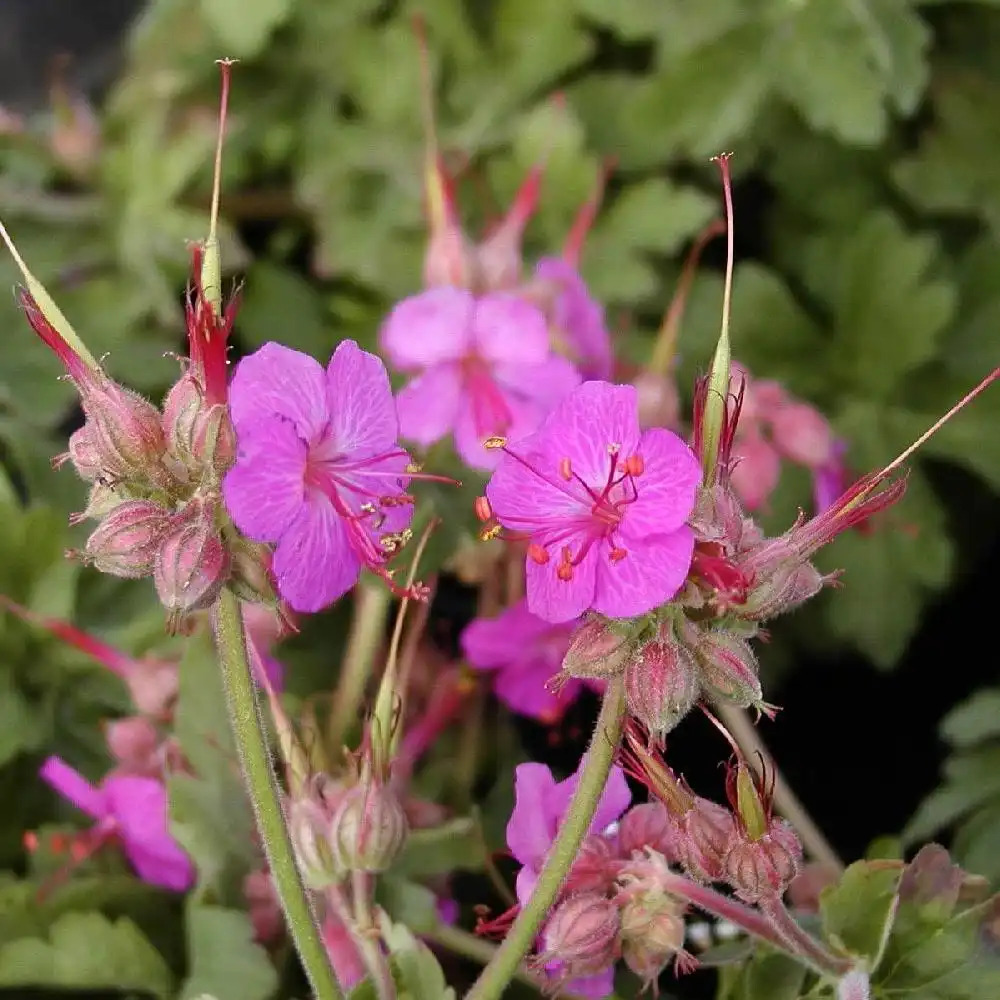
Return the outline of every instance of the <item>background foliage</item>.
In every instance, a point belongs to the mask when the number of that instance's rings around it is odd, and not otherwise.
[[[997,363],[1000,298],[1000,3],[899,0],[422,0],[151,0],[133,28],[124,70],[105,100],[93,149],[76,158],[54,155],[54,136],[67,127],[66,108],[32,119],[29,130],[0,137],[0,211],[23,253],[93,350],[119,379],[157,397],[177,371],[167,352],[180,349],[187,241],[204,235],[214,136],[218,56],[239,57],[224,170],[225,262],[246,284],[237,342],[245,351],[273,338],[324,358],[343,336],[369,345],[390,302],[418,288],[423,247],[421,116],[412,14],[423,13],[435,69],[439,132],[473,230],[494,218],[530,165],[549,156],[541,210],[529,230],[529,251],[558,245],[607,156],[617,165],[583,262],[584,275],[608,307],[624,362],[642,363],[693,237],[719,213],[717,176],[707,157],[730,148],[735,154],[738,264],[733,305],[735,356],[820,406],[851,445],[849,464],[862,471],[885,463]],[[220,787],[184,789],[177,809],[185,843],[213,878],[167,926],[161,918],[174,904],[105,871],[93,889],[20,918],[28,891],[21,833],[62,815],[32,779],[41,755],[55,750],[95,776],[107,767],[98,721],[128,706],[118,681],[10,618],[0,617],[0,784],[7,807],[0,833],[0,862],[12,872],[0,886],[0,983],[134,987],[160,997],[224,991],[231,971],[259,961],[233,890],[232,855],[212,858],[211,811],[238,798],[215,758],[201,772]],[[906,502],[876,532],[844,537],[829,554],[829,565],[846,567],[848,586],[779,628],[766,669],[791,669],[813,650],[854,649],[882,669],[900,660],[927,607],[972,565],[995,530],[962,516],[1000,488],[1000,395],[994,391],[947,428],[913,467]],[[78,539],[64,516],[83,505],[77,482],[47,466],[73,422],[72,393],[5,295],[0,302],[5,347],[0,372],[0,591],[40,612],[72,618],[135,652],[167,652],[149,593],[83,572],[60,557]],[[948,718],[944,733],[957,748],[945,786],[913,822],[914,837],[966,816],[957,847],[970,866],[996,878],[999,789],[967,777],[995,773],[995,691]],[[693,289],[680,342],[682,386],[705,367],[717,332],[721,295],[720,259],[710,256]],[[306,632],[288,658],[302,668],[292,687],[327,686],[342,634],[336,614]],[[789,474],[772,503],[773,524],[786,523],[807,499],[806,483]],[[212,720],[199,694],[186,702],[195,740]],[[506,771],[520,751],[502,731],[497,743]],[[210,939],[226,945],[201,956],[196,944]],[[493,822],[510,806],[498,792]],[[4,262],[0,284],[16,280]]]

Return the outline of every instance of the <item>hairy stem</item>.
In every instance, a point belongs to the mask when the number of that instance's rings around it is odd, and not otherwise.
[[[225,687],[228,710],[246,787],[256,816],[258,829],[271,875],[284,912],[286,923],[312,988],[315,1000],[343,1000],[327,955],[309,898],[300,877],[280,800],[280,792],[274,772],[247,655],[246,641],[238,599],[229,590],[224,590],[215,608],[215,628],[216,644]]]
[[[577,787],[531,896],[518,915],[500,946],[466,996],[466,1000],[495,1000],[501,996],[534,942],[540,927],[554,902],[592,821],[621,739],[625,714],[624,685],[621,676],[608,681],[599,716],[579,776]]]
[[[760,901],[759,909],[781,937],[792,947],[798,956],[823,973],[839,976],[850,970],[853,966],[852,960],[834,955],[797,923],[779,897]]]
[[[396,1000],[397,995],[395,985],[387,958],[380,945],[379,933],[375,923],[372,904],[373,884],[371,876],[364,872],[356,871],[351,874],[354,909],[354,922],[356,929],[356,939],[364,963],[375,989],[378,1000]]]
[[[352,620],[342,667],[334,695],[328,729],[328,742],[331,753],[336,753],[343,744],[351,725],[358,720],[366,686],[372,674],[375,657],[382,638],[386,615],[391,601],[391,596],[387,588],[381,585],[363,581],[356,589]]]
[[[811,817],[781,772],[772,763],[769,769],[774,778],[774,803],[779,813],[787,819],[801,839],[807,854],[839,876],[844,870],[843,863],[820,829]],[[718,705],[719,714],[746,758],[751,761],[758,753],[763,758],[774,761],[758,732],[745,711],[731,705]]]

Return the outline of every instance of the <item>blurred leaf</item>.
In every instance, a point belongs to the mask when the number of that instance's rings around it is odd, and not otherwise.
[[[245,912],[191,902],[187,908],[187,926],[190,972],[181,989],[180,1000],[195,1000],[200,993],[210,992],[219,1000],[267,1000],[277,989],[278,979],[267,953],[253,941],[253,926]]]
[[[112,922],[97,913],[69,913],[52,924],[46,939],[22,938],[0,946],[0,986],[19,987],[54,987],[84,989],[135,990],[149,993],[164,1000],[172,995],[172,977],[161,957],[130,920],[122,918]]]
[[[218,40],[226,49],[226,57],[251,57],[257,55],[267,42],[271,34],[287,17],[293,6],[293,0],[200,0],[202,15],[215,34]]]
[[[401,855],[393,864],[393,872],[413,878],[426,877],[463,869],[476,870],[482,867],[483,851],[481,836],[474,818],[458,817],[438,827],[411,830]]]
[[[428,947],[413,936],[409,929],[400,922],[382,927],[383,938],[388,949],[400,993],[400,1000],[455,1000],[456,994],[447,984],[438,961]]]
[[[1000,736],[1000,688],[987,688],[979,691],[950,711],[940,723],[939,732],[943,738],[956,748],[968,747],[979,743],[987,738]]]
[[[764,947],[759,947],[747,962],[740,966],[723,966],[720,970],[720,985],[716,1000],[798,1000],[802,992],[806,977],[806,971],[799,963],[787,956]]]
[[[266,261],[258,261],[251,268],[246,278],[244,300],[238,315],[238,330],[248,349],[256,349],[266,342],[278,339],[285,346],[314,355],[324,363],[335,342],[334,331],[327,329],[320,297],[311,285],[288,269]],[[294,322],[289,323],[289,317],[294,317]]]

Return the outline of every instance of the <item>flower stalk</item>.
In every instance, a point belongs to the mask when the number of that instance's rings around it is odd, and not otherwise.
[[[269,869],[285,915],[286,923],[312,988],[315,1000],[343,1000],[325,949],[310,901],[296,865],[292,844],[281,805],[279,788],[274,773],[247,655],[246,640],[238,599],[226,589],[215,606],[215,638],[225,688],[227,707],[246,788],[252,804]]]
[[[502,943],[466,996],[465,1000],[495,1000],[502,995],[533,943],[544,920],[549,913],[593,819],[621,740],[625,717],[624,685],[621,676],[608,681],[595,729],[580,772],[577,787],[532,894],[520,911]]]

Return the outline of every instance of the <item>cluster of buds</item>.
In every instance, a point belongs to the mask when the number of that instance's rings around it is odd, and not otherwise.
[[[626,732],[627,747],[622,755],[630,773],[645,784],[664,806],[670,827],[659,855],[700,883],[724,882],[740,899],[751,904],[780,900],[802,868],[802,846],[792,827],[773,813],[773,787],[768,784],[773,773],[762,766],[760,773],[754,772],[738,752],[728,770],[726,785],[728,808],[693,793],[649,746],[648,735],[633,723]]]

